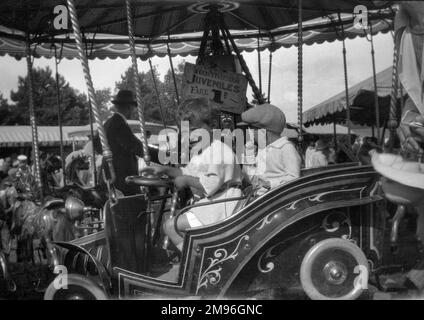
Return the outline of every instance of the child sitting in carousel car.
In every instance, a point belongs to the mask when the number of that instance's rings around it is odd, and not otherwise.
[[[285,127],[286,121],[284,113],[276,106],[269,104],[262,104],[243,112],[241,116],[243,122],[253,129],[266,129],[266,148],[259,148],[256,158],[256,170],[251,174],[247,174],[247,178],[252,184],[258,188],[257,194],[261,195],[270,189],[282,184],[286,183],[300,176],[301,158],[295,147],[283,133]],[[258,139],[259,133],[255,133],[254,138],[260,146]]]
[[[156,175],[165,174],[174,179],[175,186],[180,190],[189,187],[195,196],[201,199],[196,203],[203,203],[225,199],[242,197],[241,184],[241,168],[236,162],[236,158],[231,148],[220,141],[220,136],[214,137],[212,133],[212,120],[218,117],[210,105],[208,100],[203,98],[188,99],[181,104],[178,111],[180,121],[189,121],[190,130],[200,129],[190,133],[190,141],[200,132],[201,140],[191,149],[201,151],[196,154],[192,153],[191,158],[187,166],[179,168],[167,166],[158,166],[146,167],[141,171],[152,173]],[[177,223],[178,229],[182,231],[193,228],[215,223],[229,217],[233,212],[238,202],[234,200],[193,208],[179,217]],[[183,239],[177,233],[174,226],[174,217],[164,222],[164,232],[181,252]]]

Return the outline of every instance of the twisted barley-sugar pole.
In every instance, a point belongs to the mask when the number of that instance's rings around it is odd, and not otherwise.
[[[68,8],[72,24],[79,59],[81,63],[91,105],[92,107],[92,113],[97,124],[99,136],[103,151],[103,156],[105,160],[108,165],[110,177],[108,177],[108,182],[114,183],[115,177],[112,160],[112,154],[108,144],[107,138],[103,127],[101,119],[98,105],[92,80],[89,67],[88,60],[85,54],[83,46],[82,38],[77,16],[74,0],[67,0]]]
[[[398,126],[397,112],[397,107],[398,85],[398,50],[396,40],[396,36],[394,36],[394,49],[393,54],[392,77],[392,83],[391,94],[390,109],[388,125],[387,125],[390,131],[390,135],[389,152],[393,152],[394,142],[394,138],[396,135],[396,130]]]
[[[137,57],[136,55],[134,34],[133,23],[130,0],[125,0],[126,8],[129,42],[130,46],[130,50],[132,62],[133,76],[136,92],[137,107],[137,111],[140,123],[140,131],[141,139],[143,146],[143,158],[147,165],[151,164],[150,163],[150,158],[145,131],[145,123],[143,106],[142,101],[142,97],[140,83],[138,75]]]
[[[40,191],[41,200],[43,200],[43,187],[41,178],[40,165],[40,159],[38,141],[38,131],[36,123],[35,111],[34,107],[33,86],[32,69],[31,54],[30,39],[28,35],[26,45],[26,56],[28,77],[28,82],[27,91],[29,103],[29,111],[30,121],[32,132],[32,147],[34,158],[34,170],[36,182],[38,187]]]
[[[302,149],[303,135],[303,103],[303,19],[302,4],[302,0],[299,0],[298,3],[298,89],[297,87],[298,93],[298,124],[299,128],[298,141],[299,151],[303,150]]]

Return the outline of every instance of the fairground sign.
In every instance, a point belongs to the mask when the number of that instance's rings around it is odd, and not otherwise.
[[[211,102],[211,103],[218,107],[220,110],[239,114],[243,112],[244,110],[246,99],[247,81],[243,75],[230,72],[224,72],[202,66],[186,63],[185,66],[183,79],[182,94],[182,98],[207,97]]]

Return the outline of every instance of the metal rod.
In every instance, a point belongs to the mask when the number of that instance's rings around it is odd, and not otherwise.
[[[96,160],[96,156],[94,142],[94,129],[93,122],[92,105],[90,100],[89,107],[89,114],[90,128],[90,132],[92,144],[92,155],[93,175],[93,180],[94,186],[97,186],[97,177]]]
[[[373,39],[372,28],[372,24],[370,24],[370,38],[371,48],[372,64],[373,72],[374,94],[374,104],[375,110],[376,126],[377,140],[379,145],[381,145],[381,141],[382,137],[380,135],[380,114],[378,96],[378,92],[377,81],[376,72],[375,53]]]
[[[342,39],[343,51],[342,49],[343,56],[344,78],[345,88],[346,110],[346,115],[347,119],[346,119],[348,130],[348,147],[351,148],[351,119],[350,112],[349,91],[348,83],[347,62],[346,54],[345,37],[344,28],[342,24]],[[338,15],[340,22],[341,20],[340,11]]]
[[[26,51],[27,69],[28,75],[27,73],[28,83],[27,90],[29,105],[29,109],[30,121],[32,132],[32,149],[34,157],[34,161],[35,179],[38,187],[40,191],[40,197],[43,202],[43,187],[41,178],[40,163],[39,147],[38,142],[38,131],[36,123],[35,109],[34,104],[33,88],[32,67],[31,54],[30,39],[28,35],[26,43]]]
[[[271,79],[272,71],[272,52],[270,49],[269,60],[269,64],[268,81],[268,96],[267,98],[269,104],[270,102],[271,89],[271,85],[272,77]]]
[[[259,31],[257,41],[257,52],[258,64],[259,82],[259,89],[262,94],[262,78],[261,61],[260,44],[260,40],[259,36],[260,32],[260,28]]]
[[[92,109],[94,118],[96,122],[99,135],[103,151],[103,156],[108,166],[110,177],[108,176],[109,182],[113,183],[115,179],[115,173],[113,167],[112,158],[112,154],[110,150],[105,132],[102,123],[100,115],[99,109],[91,76],[89,67],[88,60],[85,54],[77,14],[75,7],[74,0],[67,0],[68,8],[72,24],[75,40],[76,45],[78,50],[78,56],[80,60],[82,67],[88,92],[88,95],[93,107]]]
[[[170,65],[173,81],[174,87],[177,103],[179,106],[180,102],[179,96],[178,89],[175,72],[171,55],[171,52],[170,47],[168,42],[167,44],[167,49]],[[168,36],[169,38],[169,35]]]
[[[337,151],[337,136],[336,121],[334,114],[333,116],[333,135],[334,143],[335,151]]]
[[[150,57],[149,59],[149,63],[151,74],[152,77],[155,90],[158,101],[159,108],[161,116],[164,129],[166,129],[166,123],[164,115],[161,101],[159,91],[157,86],[157,82],[156,82],[154,70],[152,64]]]
[[[135,86],[136,91],[137,109],[139,119],[140,123],[140,130],[141,140],[143,144],[143,157],[146,164],[149,165],[150,163],[150,157],[145,130],[144,107],[142,101],[142,96],[140,83],[138,75],[137,57],[135,47],[133,23],[130,0],[125,0],[126,8],[127,19],[128,31],[130,50],[132,62],[133,75],[133,79]]]
[[[257,86],[251,74],[247,65],[236,44],[229,31],[224,22],[223,20],[222,22],[223,28],[225,31],[227,38],[229,39],[234,51],[236,54],[242,68],[242,69],[245,73],[245,75],[251,87],[255,97],[258,101],[259,104],[265,103],[261,92]]]
[[[62,116],[61,104],[60,89],[59,78],[58,67],[59,63],[57,55],[57,49],[56,45],[54,45],[55,57],[55,70],[56,76],[55,74],[56,84],[57,101],[58,109],[58,121],[60,137],[60,154],[62,166],[62,170],[63,180],[64,186],[66,186],[65,163],[64,152],[63,141],[63,137]]]
[[[299,128],[298,141],[299,151],[303,150],[302,149],[303,135],[303,129],[302,131],[303,123],[303,65],[303,23],[302,0],[299,0],[298,3],[298,89],[297,87],[298,93],[298,124]]]

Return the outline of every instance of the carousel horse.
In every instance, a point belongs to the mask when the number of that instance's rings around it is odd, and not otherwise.
[[[96,166],[97,179],[97,185],[94,185],[93,180],[93,174],[90,168],[89,156],[83,152],[77,151],[72,153],[67,157],[66,162],[65,173],[68,183],[69,181],[68,195],[71,195],[79,199],[84,202],[84,204],[98,208],[102,208],[107,200],[106,189],[105,185],[103,181],[101,166]]]
[[[6,189],[7,199],[11,212],[11,225],[10,230],[11,236],[17,239],[17,251],[18,261],[22,261],[26,262],[31,261],[35,264],[33,250],[33,240],[40,239],[40,251],[46,259],[46,253],[47,243],[53,241],[69,241],[75,238],[75,233],[73,229],[73,222],[68,219],[64,210],[62,209],[63,205],[63,201],[59,199],[49,198],[41,205],[36,204],[28,194],[20,194],[13,186]]]

